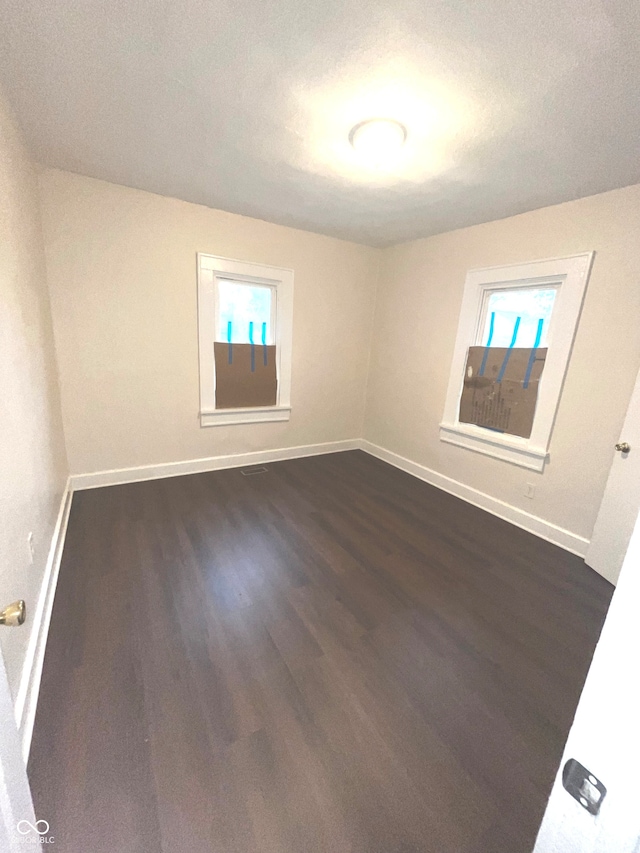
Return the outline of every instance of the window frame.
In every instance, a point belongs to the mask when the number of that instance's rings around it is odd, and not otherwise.
[[[201,253],[197,253],[198,311],[199,371],[200,406],[199,413],[201,427],[284,421],[289,421],[291,412],[291,374],[294,270],[274,267]],[[243,283],[269,287],[274,290],[275,300],[272,296],[272,316],[275,315],[274,328],[274,341],[276,348],[278,387],[276,406],[227,409],[215,409],[215,374],[214,347],[219,309],[217,278]]]
[[[594,251],[568,257],[540,260],[527,263],[471,270],[467,273],[443,417],[440,427],[439,440],[536,471],[542,471],[549,456],[549,444],[594,256]],[[472,424],[461,423],[458,416],[468,347],[477,344],[487,291],[551,285],[558,286],[548,334],[548,352],[540,385],[531,437],[525,438],[491,431]]]

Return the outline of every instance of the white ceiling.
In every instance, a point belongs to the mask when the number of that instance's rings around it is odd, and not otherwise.
[[[303,0],[0,0],[0,76],[36,158],[49,165],[242,214],[375,245],[384,245],[497,218],[640,181],[640,3],[636,0]],[[400,160],[388,174],[369,173],[358,164],[346,138],[352,125],[375,114],[396,118],[407,124],[409,136]]]

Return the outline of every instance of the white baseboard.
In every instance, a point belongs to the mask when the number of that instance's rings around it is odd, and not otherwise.
[[[546,540],[564,549],[581,557],[585,556],[589,544],[589,540],[561,527],[453,479],[365,440],[361,440],[360,449],[436,487]]]
[[[583,558],[589,543],[587,539],[511,505],[363,439],[352,439],[333,442],[237,454],[73,475],[69,478],[62,498],[44,574],[41,590],[33,620],[33,627],[15,705],[15,717],[21,736],[23,759],[27,762],[32,737],[49,627],[69,515],[73,491],[266,463],[358,449],[382,460],[436,487],[538,536]]]
[[[20,733],[22,753],[25,764],[28,760],[35,718],[49,627],[72,499],[72,487],[68,479],[62,496],[44,572],[41,588],[33,618],[33,625],[14,708],[17,727]]]
[[[72,475],[70,479],[73,491],[178,476],[253,465],[343,451],[358,449],[361,444],[360,439],[351,439],[317,444],[211,457],[127,468]]]
[[[122,469],[70,476],[63,493],[44,572],[41,588],[33,618],[33,625],[14,708],[16,723],[20,734],[23,759],[26,765],[29,755],[48,635],[73,493],[78,490],[107,486],[266,463],[356,449],[360,447],[360,440],[353,439],[326,443],[268,450]]]
[[[589,543],[588,539],[417,463],[363,439],[350,439],[317,444],[217,456],[204,458],[71,475],[70,482],[72,491],[102,487],[253,465],[356,449],[360,449],[426,482],[569,551],[584,558]]]

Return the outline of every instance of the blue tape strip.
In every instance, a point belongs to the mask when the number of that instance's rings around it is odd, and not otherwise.
[[[251,347],[251,372],[255,372],[255,348],[253,338],[253,328],[254,324],[251,320],[249,323],[249,340]]]
[[[492,312],[491,315],[489,332],[485,350],[479,372],[478,376],[483,376],[485,371],[487,361],[489,353],[489,349],[492,339],[494,331],[495,316],[495,312]]]
[[[523,386],[524,389],[528,388],[533,367],[536,359],[537,349],[539,346],[542,335],[544,320],[545,319],[541,318],[538,321],[537,331],[535,341],[527,365]]]
[[[267,349],[266,342],[266,326],[267,326],[266,322],[262,322],[262,335],[263,357],[263,365],[266,367],[268,363]]]
[[[228,352],[228,363],[232,364],[233,359],[232,346],[232,321],[228,321],[227,328]]]
[[[509,348],[505,354],[501,368],[496,379],[497,383],[501,383],[508,364],[512,349],[515,345],[521,320],[521,317],[517,317],[515,323],[512,337]]]

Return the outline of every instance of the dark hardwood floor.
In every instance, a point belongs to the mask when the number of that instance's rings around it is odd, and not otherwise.
[[[79,492],[74,498],[48,644],[29,769],[38,818],[49,820],[59,853],[530,853],[613,588],[579,559],[358,451],[267,465],[267,472],[248,476],[234,470]]]

